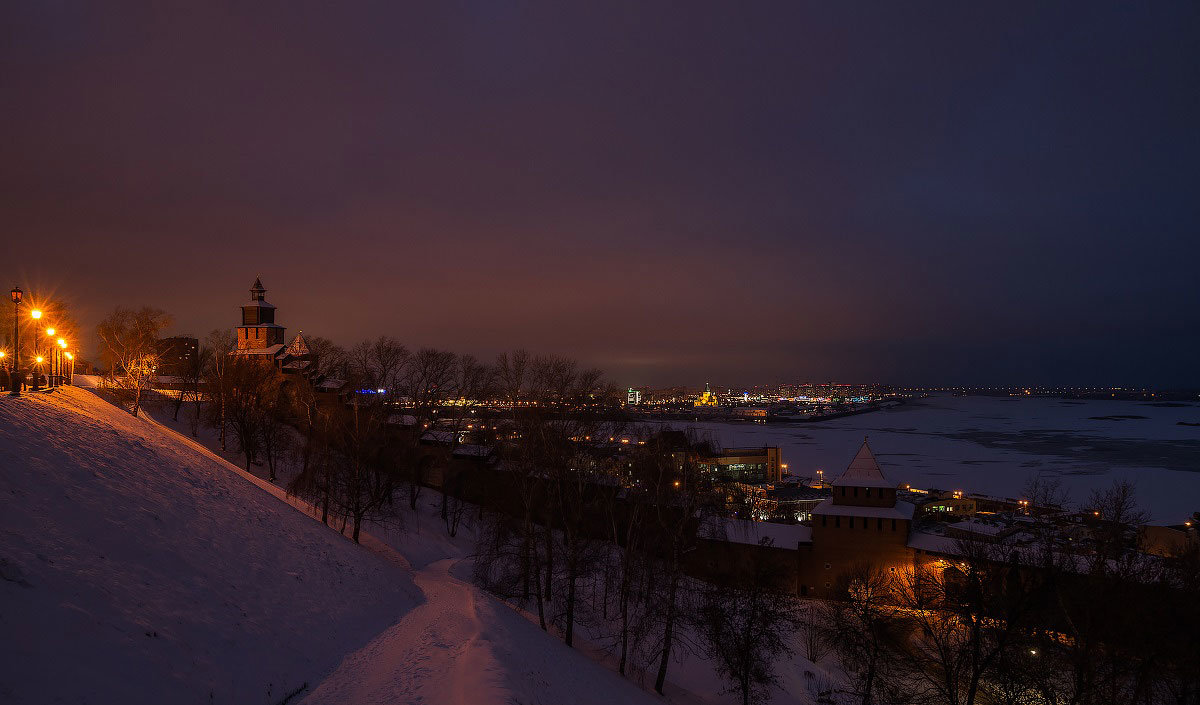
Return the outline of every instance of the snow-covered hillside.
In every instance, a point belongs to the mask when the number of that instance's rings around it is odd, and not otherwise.
[[[312,687],[350,651],[362,647],[422,599],[401,559],[388,560],[368,548],[356,546],[248,480],[224,462],[183,443],[161,427],[118,410],[87,391],[69,388],[55,394],[0,399],[0,595],[0,703],[276,703],[307,682]]]

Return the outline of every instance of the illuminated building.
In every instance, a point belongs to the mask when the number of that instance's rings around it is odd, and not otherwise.
[[[627,404],[632,405],[640,404],[642,399],[642,391],[633,388],[629,388],[627,395]]]
[[[720,482],[735,482],[749,484],[759,484],[779,482],[782,476],[781,452],[778,446],[766,446],[754,448],[733,448],[725,449],[718,453],[701,457],[697,461],[702,471],[709,474]]]
[[[718,406],[718,400],[716,394],[712,392],[708,382],[706,382],[705,390],[693,403],[694,407],[714,407]]]

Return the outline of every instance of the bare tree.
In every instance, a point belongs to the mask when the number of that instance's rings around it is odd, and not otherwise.
[[[224,408],[226,417],[245,459],[245,467],[248,472],[252,464],[257,463],[262,446],[262,434],[267,400],[277,393],[278,373],[271,361],[260,356],[246,355],[233,355],[226,363],[224,374]]]
[[[236,339],[226,330],[217,329],[210,332],[206,339],[205,345],[212,353],[205,359],[204,376],[210,404],[209,413],[209,422],[218,432],[221,450],[225,451],[227,447],[226,435],[228,427],[227,406],[229,385],[226,373],[232,352],[236,347]]]
[[[481,363],[471,355],[457,356],[453,378],[447,393],[452,402],[447,410],[447,429],[451,434],[447,458],[452,459],[456,448],[460,443],[465,431],[474,431],[477,426],[482,427],[482,422],[477,413],[484,401],[493,394],[495,375],[494,369]],[[457,476],[450,477],[449,467],[443,466],[441,489],[442,493],[441,516],[450,535],[454,536],[465,511]]]
[[[659,440],[654,457],[658,458],[645,477],[634,478],[646,487],[649,505],[648,524],[658,548],[656,560],[652,562],[654,584],[648,596],[653,606],[652,612],[658,620],[659,634],[655,644],[657,667],[655,690],[662,695],[670,661],[677,648],[686,647],[680,640],[680,625],[688,619],[693,605],[684,577],[684,556],[694,545],[699,523],[713,519],[711,483],[702,473],[689,452],[682,455]]]
[[[729,683],[726,691],[738,694],[743,705],[769,701],[771,688],[780,682],[774,665],[781,656],[791,656],[789,637],[798,628],[797,601],[793,594],[778,590],[783,574],[777,565],[756,554],[749,562],[748,569],[727,583],[707,585],[697,622],[705,641],[707,651],[717,670]],[[770,538],[763,538],[759,544],[765,546],[774,545]]]
[[[409,507],[415,511],[422,485],[426,481],[427,469],[432,459],[419,449],[421,430],[435,425],[441,405],[452,385],[455,376],[456,356],[452,353],[431,348],[423,348],[408,358],[397,379],[397,385],[406,399],[413,416],[416,435],[406,453],[402,469],[407,478],[409,489]]]
[[[1031,611],[1033,590],[1023,583],[1018,555],[1007,542],[996,543],[979,540],[959,540],[955,548],[956,559],[949,566],[943,561],[930,563],[900,572],[894,581],[892,595],[898,605],[903,608],[917,634],[899,654],[912,677],[913,689],[930,693],[938,702],[950,705],[974,705],[986,690],[988,681],[1006,652],[1019,640]]]
[[[389,336],[380,336],[374,340],[359,343],[348,354],[349,365],[360,384],[365,388],[378,391],[390,401],[399,390],[402,375],[409,361],[410,354],[407,348]]]
[[[131,413],[137,417],[140,408],[143,393],[153,385],[160,357],[158,342],[160,334],[171,322],[171,316],[158,309],[146,307],[136,310],[117,307],[97,325],[96,332],[100,342],[102,355],[108,367],[110,379],[118,393],[131,404]]]
[[[329,457],[333,467],[333,495],[342,514],[352,520],[352,539],[358,544],[362,525],[366,520],[383,521],[392,517],[391,509],[397,474],[394,460],[388,452],[388,441],[386,429],[387,409],[382,403],[362,404],[357,393],[352,399],[349,409],[339,408],[328,415],[332,453]]]
[[[276,374],[266,381],[262,391],[260,419],[260,439],[263,456],[268,468],[269,480],[273,483],[277,478],[277,469],[282,459],[289,455],[293,445],[293,432],[289,422],[289,414],[290,410],[285,386]]]
[[[902,680],[896,676],[895,659],[905,628],[892,607],[894,588],[892,577],[878,568],[868,565],[860,565],[845,573],[839,581],[839,591],[844,599],[832,605],[828,641],[834,645],[843,669],[848,677],[848,691],[863,705],[873,705],[901,700],[889,692]]]
[[[828,618],[824,604],[812,599],[802,600],[798,610],[798,620],[797,634],[804,657],[815,665],[819,663],[827,651],[829,645],[825,638]]]

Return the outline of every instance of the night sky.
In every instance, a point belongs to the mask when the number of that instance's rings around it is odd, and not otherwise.
[[[1200,386],[1200,177],[1200,6],[1196,3],[935,3],[516,3],[208,3],[73,3],[7,2],[0,18],[0,204],[8,276],[24,287],[67,298],[87,328],[114,305],[156,305],[176,316],[175,333],[234,326],[255,275],[261,275],[284,325],[346,344],[385,332],[413,346],[431,345],[486,356],[515,346],[570,355],[605,368],[616,383],[650,385],[828,380],[915,384],[990,383]]]

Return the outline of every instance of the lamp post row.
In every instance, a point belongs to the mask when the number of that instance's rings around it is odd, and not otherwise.
[[[47,380],[50,387],[62,385],[64,377],[73,378],[73,356],[67,349],[67,341],[63,338],[59,338],[49,347],[51,371]],[[19,333],[20,309],[24,292],[17,285],[10,292],[14,308],[13,350],[10,380],[10,396],[19,396],[23,380],[19,379],[20,371],[20,352]],[[37,334],[35,333],[33,341],[33,351],[37,367],[33,371],[33,391],[39,391],[39,372],[43,359],[37,352]],[[70,361],[70,375],[63,375],[63,356]],[[29,313],[32,319],[39,320],[43,313],[39,310],[35,309]],[[47,336],[53,338],[56,332],[53,327],[47,327],[46,332]],[[4,352],[0,350],[0,358],[4,357]]]

